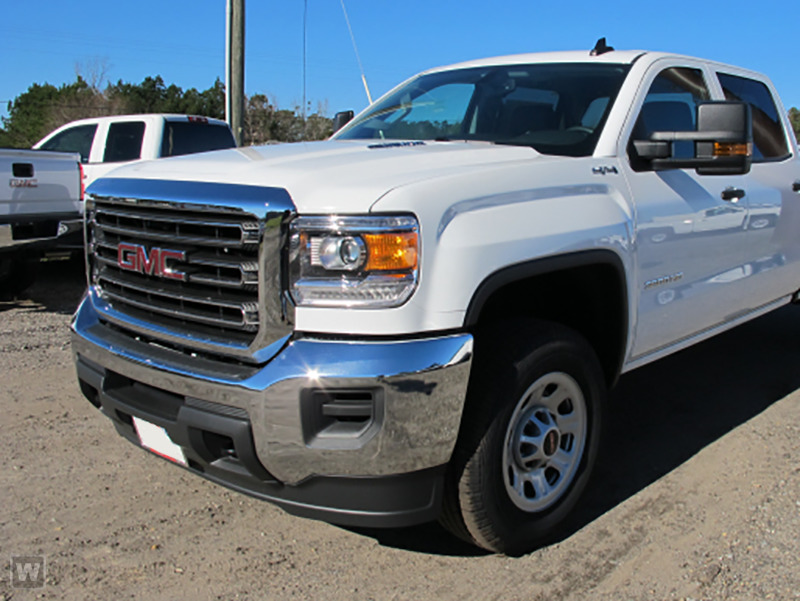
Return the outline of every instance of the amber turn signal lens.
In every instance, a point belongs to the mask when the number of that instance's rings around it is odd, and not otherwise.
[[[714,144],[714,148],[713,155],[721,157],[726,156],[752,156],[752,143],[718,143],[718,142]]]
[[[413,232],[401,233],[364,234],[363,238],[366,243],[368,256],[365,268],[368,271],[406,271],[416,269],[418,258],[417,254],[418,234]]]

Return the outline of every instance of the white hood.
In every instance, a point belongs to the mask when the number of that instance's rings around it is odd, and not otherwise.
[[[501,146],[487,143],[459,142],[327,141],[242,148],[139,163],[114,170],[108,177],[202,181],[286,188],[300,213],[350,213],[365,212],[390,190],[417,182],[460,173],[473,173],[477,170],[515,161],[528,161],[539,154],[530,147]]]

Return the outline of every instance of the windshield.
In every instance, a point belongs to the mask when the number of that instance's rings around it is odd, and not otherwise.
[[[541,153],[585,157],[593,152],[608,113],[628,70],[628,65],[598,64],[545,64],[492,66],[438,72],[417,77],[376,104],[363,116],[336,135],[335,139],[428,140],[474,140],[505,144],[531,146]]]

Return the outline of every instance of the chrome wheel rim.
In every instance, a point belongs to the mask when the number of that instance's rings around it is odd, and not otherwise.
[[[545,375],[535,381],[522,396],[515,408],[506,431],[503,452],[503,474],[505,487],[509,497],[517,507],[526,512],[536,512],[545,510],[562,498],[577,473],[584,451],[587,428],[587,411],[585,399],[580,386],[570,375],[559,371]]]

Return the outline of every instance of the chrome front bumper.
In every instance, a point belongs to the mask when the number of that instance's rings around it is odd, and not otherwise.
[[[383,479],[440,468],[448,463],[456,441],[462,413],[472,355],[472,335],[465,334],[394,341],[350,341],[288,336],[280,353],[264,365],[254,367],[195,356],[136,339],[100,321],[89,299],[84,299],[73,321],[72,346],[84,394],[114,420],[120,432],[135,441],[124,422],[129,414],[162,425],[188,454],[190,470],[195,456],[199,473],[213,480],[281,504],[281,491],[270,489],[263,494],[240,478],[226,475],[236,473],[287,489],[301,486],[316,478]],[[214,456],[202,443],[192,447],[203,429],[241,441],[230,457]],[[326,506],[326,499],[305,499],[306,505]],[[334,522],[364,524],[370,520],[330,519]],[[214,419],[221,424],[227,419],[232,426],[213,428]],[[244,449],[252,439],[252,456]]]

